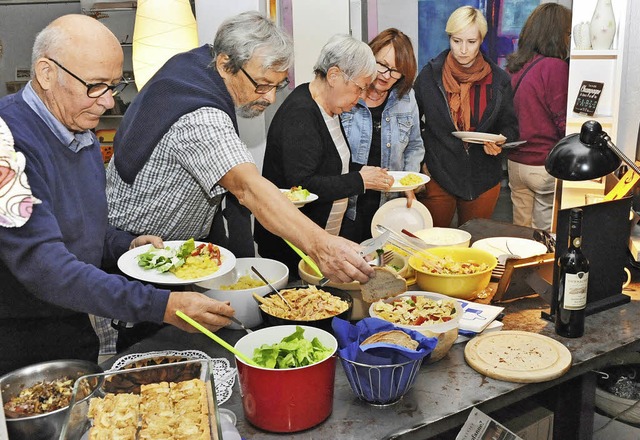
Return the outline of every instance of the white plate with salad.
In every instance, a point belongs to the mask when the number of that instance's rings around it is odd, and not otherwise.
[[[280,191],[288,197],[296,207],[300,208],[308,203],[312,202],[318,199],[318,196],[299,186],[288,189],[280,189]]]
[[[182,285],[191,284],[219,277],[231,271],[235,267],[236,258],[232,252],[223,247],[204,242],[199,242],[191,239],[184,241],[164,241],[164,249],[158,249],[150,245],[139,246],[126,252],[118,259],[118,268],[127,275],[138,280],[157,284],[170,285]],[[185,266],[186,258],[191,255],[209,255],[210,248],[219,250],[220,264],[215,272],[199,276],[194,276],[187,278],[178,277],[171,271],[181,266]],[[217,254],[212,254],[212,258],[217,258]]]

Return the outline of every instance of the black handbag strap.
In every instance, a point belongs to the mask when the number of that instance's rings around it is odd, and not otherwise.
[[[513,90],[513,94],[515,97],[515,94],[521,83],[523,79],[532,67],[540,61],[546,57],[540,57],[530,64],[520,77]]]

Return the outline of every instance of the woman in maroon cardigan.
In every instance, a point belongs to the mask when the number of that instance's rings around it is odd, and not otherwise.
[[[551,226],[555,179],[545,171],[544,162],[550,150],[565,134],[569,67],[566,61],[569,51],[571,27],[571,11],[565,7],[555,3],[546,3],[537,7],[528,18],[520,34],[517,51],[508,57],[507,70],[513,74],[511,79],[514,90],[514,108],[519,120],[520,137],[527,142],[516,149],[508,152],[508,169],[513,207],[513,224],[548,230]]]

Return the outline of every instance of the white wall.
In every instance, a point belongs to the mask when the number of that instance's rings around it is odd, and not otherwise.
[[[292,0],[293,34],[295,61],[295,85],[311,81],[313,77],[313,67],[322,48],[332,35],[339,33],[348,34],[350,30],[349,8],[350,4],[349,0]],[[322,22],[322,26],[317,25]]]
[[[15,81],[16,67],[30,69],[31,61],[31,52],[35,35],[54,19],[62,15],[81,12],[80,3],[35,5],[0,5],[0,39],[4,48],[3,54],[0,58],[0,97],[7,94],[5,83],[9,81]]]
[[[636,159],[640,157],[638,149],[640,136],[639,131],[640,119],[640,27],[636,25],[630,25],[626,31],[626,41],[624,47],[625,52],[623,66],[620,105],[621,111],[619,115],[619,121],[617,141],[617,145],[630,159]],[[640,23],[640,1],[632,0],[630,4],[627,19],[628,23]]]
[[[225,2],[214,2],[210,0],[196,0],[195,4],[199,39],[199,44],[213,43],[216,32],[221,23],[229,17],[250,10],[257,10],[264,13],[264,0],[240,0]],[[240,137],[249,149],[259,170],[261,170],[263,161],[266,144],[266,122],[264,114],[250,119],[242,118],[238,117],[238,125]]]

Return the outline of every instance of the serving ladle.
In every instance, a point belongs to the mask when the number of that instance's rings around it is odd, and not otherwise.
[[[251,266],[251,270],[264,282],[276,293],[289,308],[289,309],[293,309],[292,308],[291,304],[287,301],[279,291],[253,266]]]

